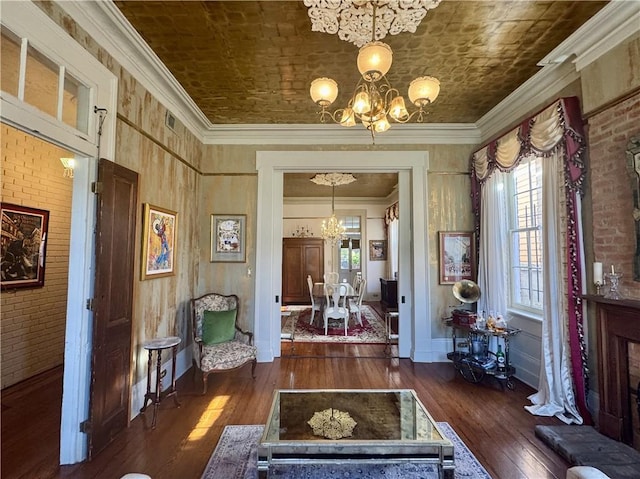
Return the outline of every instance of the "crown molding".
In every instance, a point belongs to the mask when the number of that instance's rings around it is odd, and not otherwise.
[[[541,102],[551,100],[564,88],[581,77],[571,62],[562,64],[546,66],[510,94],[502,101],[479,120],[477,124],[481,132],[481,139],[479,143],[483,143],[513,127],[520,120],[541,106]]]
[[[387,206],[389,203],[389,197],[335,197],[335,202],[336,206],[348,204],[351,205],[380,205]],[[330,195],[323,197],[283,197],[283,205],[307,205],[316,206],[326,201],[332,197]]]
[[[619,44],[640,30],[640,0],[613,0],[608,4],[595,16],[590,19],[537,64],[542,66],[561,63],[571,58],[578,72]]]
[[[341,144],[372,145],[371,135],[361,127],[347,128],[332,124],[226,125],[213,125],[157,56],[130,24],[111,0],[91,2],[73,0],[56,2],[124,68],[129,72],[200,140],[205,144],[264,145],[287,144]],[[474,124],[394,124],[390,130],[376,137],[375,145],[420,144],[479,144],[513,126],[515,122],[540,106],[541,99],[550,99],[572,82],[580,78],[579,71],[638,30],[640,23],[640,3],[636,0],[613,0],[540,62],[542,69]]]
[[[58,1],[57,4],[69,14],[77,23],[82,28],[124,68],[130,73],[161,103],[168,109],[201,141],[203,133],[211,124],[192,99],[159,58],[126,19],[111,0],[95,1],[81,1]]]
[[[541,101],[551,101],[563,88],[580,79],[580,70],[640,29],[640,2],[636,0],[612,0],[611,2],[539,62],[541,70],[515,90],[476,123],[481,132],[481,144],[513,127],[520,120],[541,106]]]
[[[425,123],[423,124],[392,124],[392,128],[382,134],[376,135],[373,143],[370,132],[361,126],[346,128],[336,124],[298,124],[276,125],[268,124],[246,125],[214,125],[204,135],[204,144],[257,144],[264,145],[287,144],[355,144],[359,145],[436,144],[477,144],[480,139],[480,133],[475,124],[453,124]]]

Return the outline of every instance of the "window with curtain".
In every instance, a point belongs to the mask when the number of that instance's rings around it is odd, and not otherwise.
[[[524,407],[533,414],[557,417],[567,423],[591,422],[585,398],[589,380],[583,325],[582,280],[583,251],[581,217],[581,197],[585,174],[585,140],[579,103],[576,97],[559,99],[512,130],[472,154],[472,198],[479,243],[478,283],[483,294],[477,304],[480,310],[506,311],[525,310],[539,312],[542,324],[540,369],[538,391],[529,397],[533,405]]]

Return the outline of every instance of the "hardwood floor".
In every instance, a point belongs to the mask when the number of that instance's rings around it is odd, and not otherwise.
[[[145,415],[140,415],[102,452],[89,462],[71,466],[58,466],[62,372],[58,369],[2,391],[2,478],[7,479],[51,479],[55,478],[94,479],[117,479],[128,472],[143,472],[155,479],[199,479],[225,424],[265,424],[274,388],[413,388],[435,420],[448,422],[494,478],[565,478],[568,464],[533,435],[535,424],[561,424],[558,419],[533,416],[523,409],[533,389],[517,382],[515,391],[503,390],[491,377],[479,384],[467,383],[449,363],[412,363],[409,359],[379,358],[380,345],[295,344],[295,356],[290,356],[290,343],[283,343],[283,356],[272,363],[258,363],[255,380],[251,379],[250,366],[234,372],[209,376],[209,392],[202,397],[200,378],[189,372],[178,380],[178,396],[182,406],[176,409],[171,400],[161,404],[156,430],[148,429]]]

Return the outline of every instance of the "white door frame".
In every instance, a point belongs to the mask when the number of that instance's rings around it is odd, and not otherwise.
[[[40,9],[30,2],[2,2],[2,23],[59,65],[63,66],[90,87],[89,133],[84,134],[8,94],[2,93],[2,121],[30,134],[76,153],[77,164],[74,169],[66,323],[61,427],[60,464],[74,464],[87,458],[87,436],[80,431],[80,423],[88,418],[92,343],[92,314],[86,307],[87,300],[93,296],[94,256],[94,233],[96,210],[95,196],[91,192],[91,184],[97,177],[97,152],[100,145],[101,157],[114,158],[117,103],[117,77],[75,41]],[[93,113],[93,105],[107,109],[108,113],[102,127],[102,138],[99,146],[97,115]]]
[[[427,264],[428,241],[427,230],[427,183],[428,151],[258,151],[256,155],[256,165],[258,172],[257,234],[256,257],[256,302],[254,323],[255,343],[258,349],[258,362],[269,362],[281,355],[280,343],[282,266],[283,172],[335,172],[398,173],[400,217],[399,230],[399,267],[398,290],[400,324],[399,357],[409,357],[418,362],[429,362],[432,357],[428,293],[429,275]]]

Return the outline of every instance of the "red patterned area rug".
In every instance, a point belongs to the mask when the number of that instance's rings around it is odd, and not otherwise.
[[[382,344],[386,342],[386,332],[384,319],[378,315],[372,307],[363,305],[361,314],[362,324],[361,326],[352,314],[349,320],[347,336],[344,335],[344,324],[342,320],[329,320],[327,336],[324,332],[324,324],[321,312],[316,312],[314,320],[310,322],[312,309],[308,306],[283,306],[282,327],[283,336],[291,334],[293,329],[293,342],[327,342],[373,344]]]

